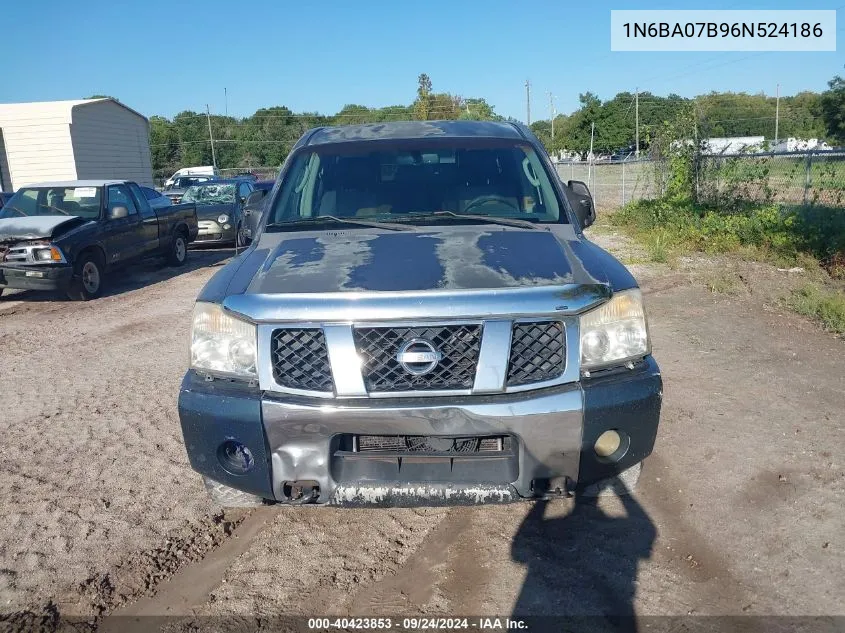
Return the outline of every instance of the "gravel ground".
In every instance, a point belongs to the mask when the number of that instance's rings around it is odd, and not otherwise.
[[[268,507],[253,511],[217,512],[207,501],[199,478],[188,468],[175,409],[178,385],[186,365],[189,321],[193,298],[228,253],[196,252],[186,271],[145,267],[105,298],[82,305],[34,293],[13,294],[0,300],[0,360],[3,403],[0,496],[0,609],[14,627],[66,616],[178,614],[251,618],[293,614],[381,615],[440,614],[726,614],[845,615],[845,468],[841,448],[845,439],[845,343],[777,307],[776,296],[794,277],[765,266],[742,265],[737,292],[713,295],[702,281],[702,269],[723,267],[692,259],[678,270],[641,265],[634,267],[646,293],[656,356],[665,375],[665,405],[657,446],[632,497],[474,508],[366,510]],[[624,256],[624,239],[598,235],[595,239]]]

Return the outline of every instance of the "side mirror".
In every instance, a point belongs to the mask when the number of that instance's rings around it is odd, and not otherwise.
[[[578,219],[582,229],[586,228],[593,224],[596,218],[596,213],[594,201],[587,185],[581,181],[570,180],[567,184],[568,189],[572,192],[569,200]]]
[[[113,220],[125,218],[128,216],[128,211],[127,207],[123,206],[114,206],[109,209],[108,215],[108,219]]]
[[[253,190],[246,199],[245,204],[248,205],[255,205],[261,202],[265,196],[265,192],[258,190]]]

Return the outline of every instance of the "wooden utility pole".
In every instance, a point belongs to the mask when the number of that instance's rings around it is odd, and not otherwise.
[[[554,139],[555,119],[554,98],[552,93],[548,92],[549,99],[549,103],[551,126],[551,136],[552,142]]]
[[[210,109],[207,103],[207,119],[211,146],[212,156],[213,165],[215,169],[217,168],[216,157],[214,142],[210,117]]]
[[[779,132],[779,82],[776,89],[776,115],[775,128],[774,143],[776,146],[778,142]],[[775,148],[771,148],[774,150]]]

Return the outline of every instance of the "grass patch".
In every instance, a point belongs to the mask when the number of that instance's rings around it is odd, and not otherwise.
[[[647,236],[644,243],[649,259],[654,262],[661,263],[668,263],[671,253],[670,238],[666,231],[657,231]]]
[[[719,272],[705,279],[705,285],[712,293],[730,295],[737,294],[743,283],[736,274],[727,272]]]
[[[651,201],[636,201],[616,211],[609,219],[614,226],[624,229],[642,242],[656,261],[665,261],[673,251],[700,251],[710,254],[733,253],[742,254],[750,258],[788,266],[800,265],[800,259],[839,262],[845,250],[845,209],[782,207],[774,204],[762,205],[747,205],[727,211],[695,204],[688,200],[663,199]]]
[[[818,321],[829,331],[840,334],[845,333],[845,292],[838,290],[829,290],[813,284],[808,284],[793,292],[786,302],[789,307],[800,314],[810,317]]]

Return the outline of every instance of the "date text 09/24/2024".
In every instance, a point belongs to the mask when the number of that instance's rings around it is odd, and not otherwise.
[[[463,617],[434,617],[430,618],[408,617],[400,619],[356,617],[358,618],[308,618],[308,630],[321,631],[357,629],[364,630],[431,630],[475,630],[484,631],[507,630],[527,630],[527,624],[524,620],[508,618],[490,617],[467,618]]]

